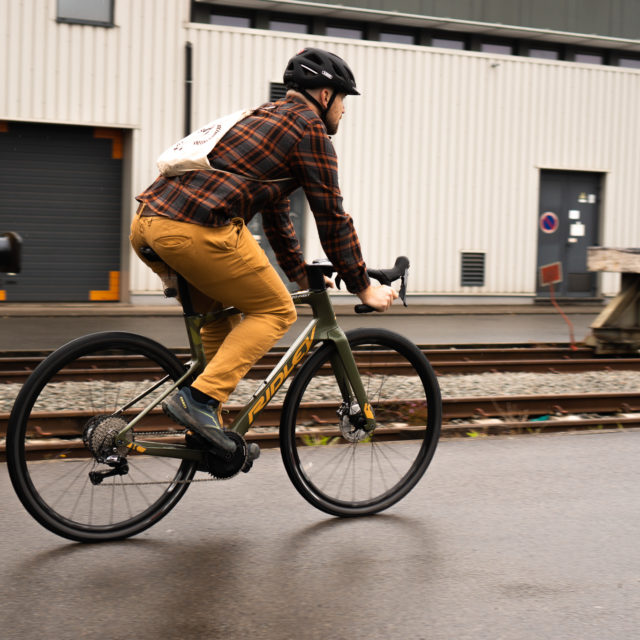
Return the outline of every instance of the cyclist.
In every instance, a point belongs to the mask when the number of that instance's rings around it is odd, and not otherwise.
[[[289,292],[245,224],[261,211],[264,231],[286,276],[305,290],[308,286],[304,259],[289,216],[289,194],[302,186],[315,218],[322,247],[351,292],[378,311],[386,311],[398,294],[389,287],[370,284],[351,217],[343,209],[338,180],[336,155],[329,136],[337,133],[347,95],[359,95],[352,71],[341,58],[323,50],[307,47],[291,58],[283,75],[288,92],[283,100],[263,105],[231,127],[207,157],[213,171],[196,170],[174,177],[160,176],[136,199],[141,203],[132,225],[131,243],[138,256],[161,276],[163,265],[145,260],[139,249],[149,245],[170,268],[182,274],[191,286],[194,309],[203,312],[235,305],[243,314],[203,326],[202,337],[208,364],[201,376],[162,404],[169,417],[203,437],[212,447],[231,451],[235,446],[222,430],[221,406],[253,364],[277,342],[297,318]],[[257,446],[249,455],[257,458]]]

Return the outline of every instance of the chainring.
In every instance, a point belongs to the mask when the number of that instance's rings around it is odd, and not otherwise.
[[[228,453],[219,451],[211,450],[210,445],[195,433],[188,431],[185,437],[185,441],[187,446],[199,449],[204,449],[204,462],[198,466],[198,471],[203,471],[209,473],[213,478],[222,480],[230,478],[239,473],[247,462],[248,452],[247,446],[243,437],[238,433],[231,431],[225,431],[225,435],[236,443],[236,450],[232,453]]]

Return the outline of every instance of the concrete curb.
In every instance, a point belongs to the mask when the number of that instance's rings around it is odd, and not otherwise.
[[[89,303],[85,304],[3,303],[0,307],[0,317],[117,317],[173,317],[182,315],[182,309],[176,304],[142,306],[120,303]],[[435,305],[417,304],[405,308],[400,305],[394,305],[384,316],[436,316],[459,315],[550,315],[559,313],[551,304],[511,305]],[[603,304],[560,303],[562,310],[569,315],[588,315],[599,314],[604,308]],[[336,314],[340,316],[354,315],[353,304],[335,304]],[[310,309],[298,308],[298,316],[311,316]]]

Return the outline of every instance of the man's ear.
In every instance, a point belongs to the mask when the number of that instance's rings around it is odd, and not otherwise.
[[[320,96],[320,102],[325,110],[327,107],[330,99],[331,93],[331,91],[327,88],[322,88],[321,91],[319,98]]]

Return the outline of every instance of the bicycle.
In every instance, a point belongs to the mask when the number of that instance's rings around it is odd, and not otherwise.
[[[122,539],[139,533],[162,519],[179,501],[192,481],[229,478],[251,467],[244,435],[258,438],[263,411],[294,369],[298,369],[283,400],[279,424],[280,453],[290,480],[305,499],[319,509],[334,516],[359,516],[383,511],[404,497],[423,476],[434,454],[440,431],[442,409],[438,381],[426,357],[416,345],[390,330],[358,329],[345,333],[339,328],[323,276],[334,274],[333,266],[325,262],[308,266],[310,289],[292,294],[295,305],[310,304],[314,317],[232,420],[227,433],[237,444],[234,453],[211,452],[197,435],[165,420],[158,406],[172,392],[193,380],[206,364],[199,330],[205,323],[240,311],[232,308],[201,315],[192,309],[187,282],[177,274],[177,289],[165,293],[180,297],[192,356],[186,364],[159,342],[133,333],[99,332],[73,340],[52,353],[35,368],[17,397],[9,419],[6,444],[9,473],[16,492],[24,507],[42,526],[61,536],[75,541],[92,542]],[[392,269],[369,271],[370,276],[385,284],[400,280],[400,296],[406,307],[407,258],[399,258]],[[357,313],[373,310],[365,305],[356,305]],[[194,478],[196,472],[208,473],[208,478]],[[147,259],[159,259],[149,248]]]

